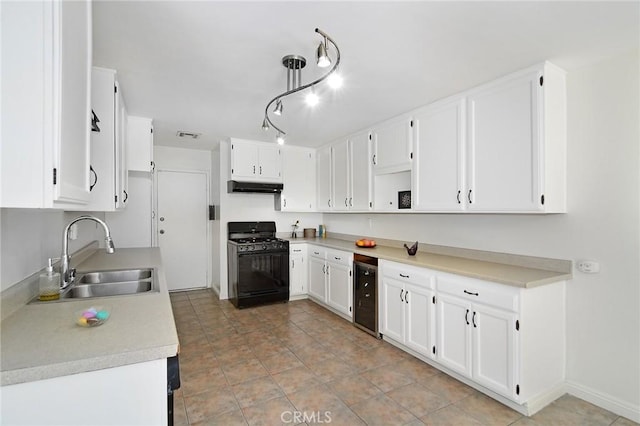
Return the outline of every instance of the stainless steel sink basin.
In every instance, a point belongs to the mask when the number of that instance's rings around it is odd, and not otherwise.
[[[77,277],[75,283],[67,290],[61,294],[61,299],[70,299],[100,297],[127,295],[145,293],[158,291],[157,278],[154,269],[150,268],[136,269],[100,271],[87,272]]]
[[[79,277],[76,282],[79,284],[113,283],[130,282],[151,279],[153,276],[153,269],[148,268],[146,269],[116,270],[112,271],[103,271],[89,272],[85,273]]]
[[[151,268],[98,271],[79,273],[74,282],[66,289],[61,293],[59,301],[66,301],[85,298],[94,298],[114,296],[129,295],[147,294],[159,291],[156,270]],[[37,298],[30,303],[52,303],[50,302],[40,302]]]
[[[73,298],[71,299],[81,298],[100,297],[124,295],[144,293],[154,290],[151,280],[144,280],[142,281],[131,281],[104,283],[86,284],[78,284],[73,286],[65,294],[60,296],[64,299]]]

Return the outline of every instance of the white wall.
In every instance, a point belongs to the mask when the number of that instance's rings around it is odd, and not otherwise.
[[[74,212],[66,212],[55,210],[27,209],[16,209],[2,208],[0,214],[0,291],[4,290],[43,268],[47,265],[47,257],[61,257],[63,232],[66,225],[76,217],[85,214],[93,214],[104,220],[104,213]],[[78,225],[78,239],[69,242],[69,251],[72,253],[95,239],[102,243],[104,239],[102,228],[98,229],[97,224],[91,221],[80,221]]]
[[[354,215],[340,214],[324,214],[328,231],[381,237],[476,249],[564,259],[594,259],[601,263],[600,274],[588,275],[574,270],[574,279],[568,283],[567,298],[567,378],[573,392],[638,421],[640,409],[640,205],[639,58],[637,50],[625,55],[569,72],[567,77],[568,91],[568,213],[559,215],[403,214]],[[365,218],[371,218],[371,228]]]

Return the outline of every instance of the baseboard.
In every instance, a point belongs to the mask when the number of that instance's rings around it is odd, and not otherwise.
[[[543,394],[532,397],[528,400],[526,404],[527,408],[527,415],[530,417],[560,397],[567,393],[567,383],[563,381],[558,383],[550,389],[545,391]]]
[[[640,424],[640,406],[631,404],[600,392],[583,385],[570,381],[566,381],[566,391],[570,394],[619,415]]]

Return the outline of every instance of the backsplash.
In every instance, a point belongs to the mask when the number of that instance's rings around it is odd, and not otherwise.
[[[49,257],[60,257],[62,249],[62,237],[64,228],[73,218],[86,213],[66,212],[55,210],[29,209],[16,209],[2,208],[0,212],[0,292],[5,290],[45,267]],[[69,252],[74,252],[94,240],[102,241],[101,230],[97,229],[95,223],[90,221],[80,221],[78,225],[78,239],[69,241]],[[97,217],[104,218],[104,213],[97,213]],[[117,249],[118,242],[114,241]]]

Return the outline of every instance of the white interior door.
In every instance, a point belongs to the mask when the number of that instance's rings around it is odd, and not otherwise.
[[[199,172],[187,172],[158,170],[157,178],[158,209],[157,213],[158,245],[161,250],[163,264],[169,290],[178,290],[192,288],[200,288],[208,286],[207,271],[208,261],[207,198],[207,174]]]

